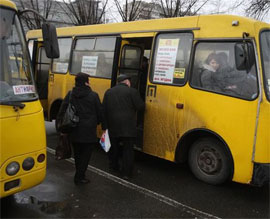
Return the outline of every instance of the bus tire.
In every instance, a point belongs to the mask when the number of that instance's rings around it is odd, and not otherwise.
[[[188,160],[190,168],[194,175],[199,179],[205,182],[210,184],[215,185],[221,184],[228,180],[231,175],[232,171],[232,163],[231,158],[224,145],[219,141],[213,138],[203,138],[194,142],[189,151],[189,156]]]

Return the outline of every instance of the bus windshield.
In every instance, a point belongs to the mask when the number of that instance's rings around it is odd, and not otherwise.
[[[261,39],[262,57],[262,62],[264,74],[265,80],[265,86],[267,99],[270,101],[270,52],[269,54],[270,48],[270,32],[269,30],[267,31],[263,31],[261,34]]]
[[[0,104],[4,105],[16,102],[29,101],[37,99],[37,94],[35,90],[34,81],[32,75],[32,70],[30,65],[30,61],[22,29],[18,18],[15,11],[4,8],[0,8]]]

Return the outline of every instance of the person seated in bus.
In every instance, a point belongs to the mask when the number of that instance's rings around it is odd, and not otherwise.
[[[215,53],[210,53],[205,61],[205,65],[204,63],[203,68],[201,75],[201,83],[202,87],[208,89],[208,90],[221,91],[222,89],[219,84],[217,79],[221,78],[220,77],[220,75],[215,75],[219,73],[218,70],[219,69],[221,64],[220,57]]]
[[[229,65],[228,60],[228,56],[225,52],[221,52],[217,54],[220,58],[219,60],[220,62],[220,66],[218,70],[220,74],[216,74],[215,77],[220,77],[220,82],[222,85],[222,89],[225,93],[249,98],[256,96],[257,92],[256,89],[256,77],[254,76],[256,71],[255,70],[255,64],[253,67],[249,72],[243,71],[238,71],[234,68]]]
[[[143,55],[142,65],[140,73],[139,89],[140,95],[143,100],[145,99],[145,92],[147,83],[148,63],[148,58],[144,56]]]
[[[255,75],[255,73],[253,74],[252,72],[255,72],[255,65],[252,70],[248,72],[244,71],[240,71],[234,70],[224,75],[224,79],[223,79],[225,84],[224,88],[224,92],[225,92],[232,95],[237,96],[248,98],[253,98],[257,96],[257,79]]]
[[[251,98],[255,97],[257,93],[256,89],[256,77],[250,74],[248,74],[244,71],[238,71],[236,70],[228,64],[228,57],[225,52],[217,53],[211,53],[206,60],[206,64],[204,66],[204,72],[203,70],[201,81],[204,88],[215,91],[220,92],[234,96],[238,96],[247,98]]]

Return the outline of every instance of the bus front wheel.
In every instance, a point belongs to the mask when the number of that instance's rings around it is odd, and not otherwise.
[[[189,158],[188,160],[190,168],[194,175],[199,179],[207,183],[215,185],[221,184],[225,182],[230,177],[232,170],[232,164],[230,156],[226,150],[225,146],[219,141],[215,139],[211,138],[204,138],[196,141],[191,147],[189,154]]]

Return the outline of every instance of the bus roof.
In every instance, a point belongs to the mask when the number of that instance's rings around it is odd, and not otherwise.
[[[0,0],[0,6],[3,6],[11,8],[17,10],[17,8],[15,4],[16,3],[11,2],[13,1],[5,0]]]
[[[158,19],[116,23],[102,24],[66,27],[57,28],[57,33],[58,37],[65,36],[101,35],[112,34],[147,33],[148,32],[173,31],[190,30],[200,30],[199,37],[209,36],[214,37],[242,37],[242,32],[248,32],[252,37],[254,30],[254,25],[258,23],[269,28],[270,26],[269,24],[261,22],[257,20],[239,16],[227,15],[201,15],[199,16],[194,16],[171,18]],[[41,38],[42,35],[40,30],[32,30],[27,33],[27,38]]]

